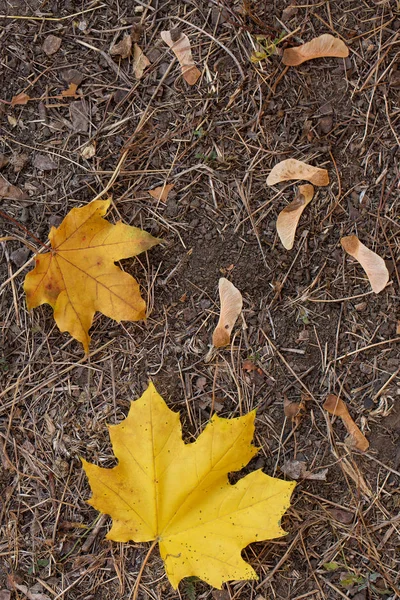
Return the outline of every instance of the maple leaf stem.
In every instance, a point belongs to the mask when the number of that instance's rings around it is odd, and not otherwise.
[[[143,573],[145,567],[153,551],[159,540],[156,538],[152,543],[143,561],[140,569],[135,583],[131,600],[137,600],[139,589],[140,583]]]
[[[12,222],[19,228],[29,235],[32,238],[40,245],[48,250],[51,250],[51,247],[44,243],[40,240],[26,228],[15,219],[6,213],[1,210],[0,211],[0,216],[11,221]],[[36,252],[29,244],[22,240],[18,240],[20,241],[26,245],[31,251]]]

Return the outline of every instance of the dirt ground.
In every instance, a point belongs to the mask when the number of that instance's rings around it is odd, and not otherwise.
[[[130,597],[148,545],[132,543],[120,544],[104,540],[111,521],[85,503],[91,494],[79,457],[106,466],[115,465],[106,426],[126,417],[130,401],[139,397],[151,379],[170,407],[180,411],[186,441],[193,440],[207,423],[212,408],[222,417],[235,417],[257,407],[256,442],[262,449],[249,466],[283,478],[287,461],[302,460],[314,475],[327,468],[326,481],[300,480],[283,523],[288,537],[250,545],[243,553],[260,577],[256,582],[230,582],[220,592],[191,577],[172,590],[156,551],[145,568],[139,591],[139,599],[267,600],[400,598],[400,473],[399,272],[400,6],[395,0],[323,0],[288,9],[289,0],[169,0],[89,2],[74,0],[0,0],[0,111],[2,175],[22,193],[1,198],[1,235],[27,240],[35,248],[72,208],[82,206],[104,190],[113,175],[111,220],[137,225],[164,241],[140,257],[123,261],[123,268],[137,278],[148,305],[147,322],[117,323],[97,314],[92,331],[91,354],[86,360],[80,345],[57,329],[49,305],[27,312],[23,289],[24,276],[32,266],[32,252],[16,239],[1,243],[0,472],[0,599],[104,600]],[[295,183],[268,187],[265,180],[274,164],[290,156],[329,170],[331,183],[320,189],[301,217],[293,251],[283,250],[274,225],[279,211],[293,199]],[[210,339],[218,318],[218,278],[227,276],[244,294],[243,318],[236,327],[231,347],[212,352]],[[324,33],[334,33],[350,46],[348,59],[323,58],[286,69],[281,61],[282,49]],[[386,260],[392,282],[378,295],[373,294],[362,268],[342,250],[339,238],[353,233]],[[366,453],[351,452],[344,443],[346,432],[341,421],[328,416],[321,407],[328,393],[340,394],[371,445]],[[202,77],[192,88],[183,81],[178,63],[160,37],[161,30],[174,28],[188,35]],[[140,81],[134,77],[132,58],[110,57],[109,48],[131,32],[151,62]],[[250,59],[262,34],[270,45],[285,36],[274,54],[255,64]],[[306,403],[305,415],[297,426],[284,416],[283,399]],[[156,202],[146,191],[167,182],[175,185],[166,203]],[[48,55],[42,46],[51,34],[62,39],[58,51]],[[27,104],[12,106],[8,102],[22,91],[32,98]],[[78,83],[77,98],[60,96],[72,82]],[[244,360],[252,360],[255,370],[243,368]],[[126,161],[117,169],[119,158],[127,148]]]

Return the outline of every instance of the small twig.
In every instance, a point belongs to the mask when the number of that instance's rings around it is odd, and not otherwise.
[[[31,237],[41,246],[47,249],[47,250],[51,250],[51,247],[44,243],[40,240],[25,227],[21,224],[15,219],[6,213],[1,210],[0,211],[0,216],[4,218],[9,220]],[[4,237],[1,241],[7,241]],[[17,240],[23,243],[26,243],[21,240]],[[35,250],[34,248],[33,252],[37,252],[36,248]],[[32,249],[32,247],[29,248]]]
[[[133,589],[133,593],[131,597],[131,600],[137,600],[139,589],[140,582],[144,571],[144,569],[155,547],[158,542],[158,539],[155,539],[151,545],[143,561],[140,569]]]
[[[400,337],[396,337],[388,340],[384,340],[380,342],[373,344],[368,345],[362,348],[346,353],[331,361],[330,360],[330,364],[359,353],[360,352],[371,349],[375,347],[394,342],[400,342]]]

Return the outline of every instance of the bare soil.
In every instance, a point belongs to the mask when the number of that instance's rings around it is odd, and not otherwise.
[[[399,204],[399,40],[400,12],[396,0],[325,1],[288,8],[288,1],[168,0],[101,2],[0,0],[0,111],[2,176],[25,193],[22,198],[1,198],[2,235],[25,239],[35,248],[72,208],[86,203],[103,191],[113,176],[111,221],[123,220],[164,239],[162,244],[136,259],[123,261],[122,267],[137,278],[148,304],[147,322],[117,323],[97,314],[92,331],[91,355],[86,359],[79,344],[56,328],[49,305],[27,313],[22,280],[32,265],[32,253],[15,238],[1,244],[0,541],[0,599],[129,599],[147,548],[145,544],[117,544],[104,539],[111,523],[86,504],[90,492],[79,457],[106,466],[115,465],[106,428],[126,417],[130,401],[140,396],[150,378],[171,408],[181,413],[185,439],[193,441],[215,410],[222,417],[235,417],[257,407],[256,442],[262,450],[249,466],[285,478],[282,468],[288,460],[303,460],[314,474],[328,468],[326,481],[299,480],[290,509],[284,517],[285,538],[251,545],[243,553],[260,577],[256,582],[231,582],[218,592],[195,578],[182,581],[177,592],[171,588],[156,551],[148,561],[140,586],[139,599],[287,600],[352,598],[358,600],[400,597],[400,543]],[[331,185],[320,189],[301,217],[293,251],[284,251],[274,225],[279,211],[294,198],[294,183],[268,188],[266,178],[275,163],[290,156],[329,169]],[[226,276],[243,292],[243,320],[237,324],[231,347],[217,352],[211,349],[211,335],[218,318],[218,278]],[[320,59],[286,70],[280,56],[284,47],[298,44],[326,32],[341,37],[351,49],[348,59]],[[353,233],[386,260],[392,281],[379,295],[373,294],[362,268],[342,251],[339,238]],[[188,35],[202,76],[197,85],[189,88],[159,32],[176,27]],[[340,395],[371,444],[364,455],[347,449],[343,424],[321,408],[328,392]],[[109,48],[131,31],[152,63],[141,80],[134,79],[132,59],[110,57]],[[271,43],[286,35],[274,54],[259,63],[250,62],[261,34]],[[296,426],[283,413],[283,399],[306,403],[306,414]],[[154,200],[146,191],[167,182],[175,184],[166,204]],[[60,48],[49,56],[42,47],[49,34],[61,38]],[[24,90],[32,99],[25,105],[9,106],[12,98]],[[70,83],[79,81],[78,98],[60,96]],[[86,159],[82,152],[89,143],[96,147],[94,156]],[[253,372],[242,368],[246,358],[254,362]],[[125,162],[116,168],[124,149],[129,149]]]

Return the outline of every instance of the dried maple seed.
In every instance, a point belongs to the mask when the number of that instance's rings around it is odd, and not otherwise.
[[[341,398],[333,394],[329,394],[323,406],[326,411],[333,415],[341,417],[342,420],[349,434],[349,445],[361,451],[365,451],[369,448],[369,443],[350,415],[346,405]]]
[[[161,37],[166,44],[172,49],[180,64],[182,72],[182,76],[189,85],[194,85],[200,77],[201,73],[195,65],[192,55],[190,41],[187,35],[182,33],[177,36],[176,29],[169,31],[161,31]]]
[[[219,321],[213,333],[213,343],[214,347],[219,348],[228,345],[230,342],[231,333],[238,317],[242,311],[243,301],[241,293],[230,281],[225,278],[220,278],[219,283],[219,292],[221,307]]]

